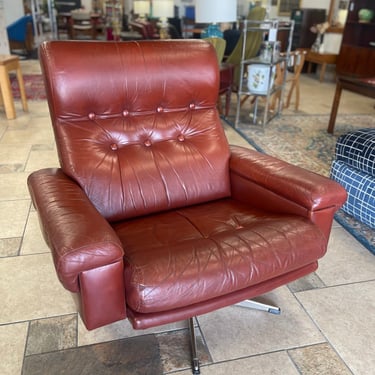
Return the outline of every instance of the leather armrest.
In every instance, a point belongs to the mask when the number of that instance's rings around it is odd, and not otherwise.
[[[44,237],[52,252],[55,266],[58,276],[65,288],[73,292],[79,292],[78,278],[79,274],[85,271],[117,262],[122,261],[123,253],[121,242],[108,222],[96,209],[88,199],[82,189],[60,169],[44,169],[31,174],[28,179],[28,185],[33,203],[38,213],[41,227]]]
[[[260,208],[273,211],[304,215],[311,218],[311,212],[331,208],[335,211],[346,201],[346,191],[342,186],[330,179],[262,153],[237,146],[231,146],[230,170],[232,194],[236,199],[245,200]]]

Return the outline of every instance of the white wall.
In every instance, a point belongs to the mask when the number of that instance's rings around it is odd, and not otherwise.
[[[4,16],[6,24],[7,25],[11,24],[11,23],[20,18],[24,15],[24,13],[23,0],[3,0],[4,10]]]
[[[330,0],[302,0],[301,3],[301,8],[308,8],[323,9],[327,9],[327,14],[330,6]]]
[[[86,10],[91,11],[92,7],[92,1],[90,0],[81,0],[81,6],[85,8]]]
[[[323,44],[324,46],[323,50],[324,52],[338,54],[340,49],[342,38],[342,34],[334,33],[325,33],[324,38]]]
[[[8,38],[6,30],[6,26],[4,12],[4,1],[0,0],[0,54],[8,55],[10,53],[9,46]]]

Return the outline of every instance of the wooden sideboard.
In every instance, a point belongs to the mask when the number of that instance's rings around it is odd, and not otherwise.
[[[344,30],[341,48],[336,63],[336,71],[338,75],[346,75],[360,77],[369,77],[375,75],[375,17],[369,22],[362,22],[359,20],[358,13],[360,9],[365,8],[371,9],[375,12],[375,0],[350,0],[347,19]]]

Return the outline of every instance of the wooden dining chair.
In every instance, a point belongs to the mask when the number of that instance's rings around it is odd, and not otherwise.
[[[289,58],[287,66],[289,72],[293,73],[288,75],[286,80],[286,84],[290,83],[289,91],[288,91],[285,108],[289,108],[290,104],[293,93],[295,92],[295,102],[294,107],[297,111],[299,107],[300,97],[300,83],[299,78],[305,61],[305,57],[307,53],[307,49],[298,49],[291,52]]]
[[[284,84],[289,86],[285,106],[286,109],[290,106],[292,96],[295,91],[295,100],[294,107],[297,112],[299,107],[300,97],[300,84],[299,80],[302,69],[305,61],[305,57],[307,53],[307,49],[297,49],[289,53],[289,58],[276,65],[276,70],[275,85],[280,85]],[[273,96],[270,108],[273,109],[277,106],[276,102],[281,100],[281,95],[282,93],[279,89]],[[285,69],[287,69],[287,75],[285,80]],[[287,53],[281,53],[281,56],[285,56]]]
[[[230,103],[232,90],[234,69],[234,65],[230,64],[222,63],[226,46],[226,40],[222,38],[216,37],[209,37],[203,39],[208,42],[214,46],[220,68],[220,85],[218,98],[217,102],[217,106],[220,114],[226,117],[228,116],[230,108]],[[225,95],[225,109],[224,111],[221,99],[221,95]]]

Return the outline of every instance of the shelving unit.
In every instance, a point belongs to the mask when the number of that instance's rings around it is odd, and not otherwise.
[[[360,22],[358,15],[359,10],[363,8],[371,9],[375,12],[375,0],[353,0],[349,3],[347,20],[345,25],[342,42],[338,58],[336,64],[336,70],[339,75],[348,75],[360,77],[367,77],[375,75],[375,17],[369,22]]]
[[[282,64],[287,65],[291,48],[294,25],[294,20],[287,23],[277,20],[251,21],[245,20],[242,28],[243,36],[243,40],[242,53],[240,65],[240,77],[242,77],[239,84],[239,88],[237,94],[237,105],[235,127],[237,127],[240,121],[240,117],[242,96],[250,96],[254,97],[254,103],[250,117],[252,117],[252,123],[265,125],[273,118],[281,113],[282,107],[282,100],[278,101],[277,107],[271,114],[269,110],[271,96],[280,91],[280,96],[282,99],[285,83],[287,68],[283,69],[283,78],[280,84],[273,84],[277,64]],[[263,39],[267,38],[269,42],[275,42],[279,40],[281,44],[281,51],[284,55],[275,57],[275,53],[274,48],[270,53],[270,59],[264,59],[260,56],[248,59],[246,57],[246,44],[249,31],[259,32],[260,30],[263,34]],[[266,90],[260,93],[248,88],[248,79],[247,75],[248,67],[253,64],[259,64],[268,68],[268,77]],[[258,121],[259,115],[259,99],[263,99],[264,104],[262,121]],[[276,44],[273,43],[273,48]]]
[[[54,0],[46,0],[45,3],[47,6],[47,13],[43,14],[42,7],[42,0],[30,0],[29,5],[31,9],[32,13],[34,34],[34,40],[37,47],[44,39],[43,24],[43,16],[48,20],[49,27],[52,34],[52,38],[56,39],[57,35],[57,25],[56,20],[55,5]]]
[[[112,36],[115,40],[119,40],[119,36],[121,31],[122,23],[122,13],[123,15],[122,6],[122,2],[119,0],[107,0],[105,3],[105,15],[107,28],[112,30]]]

